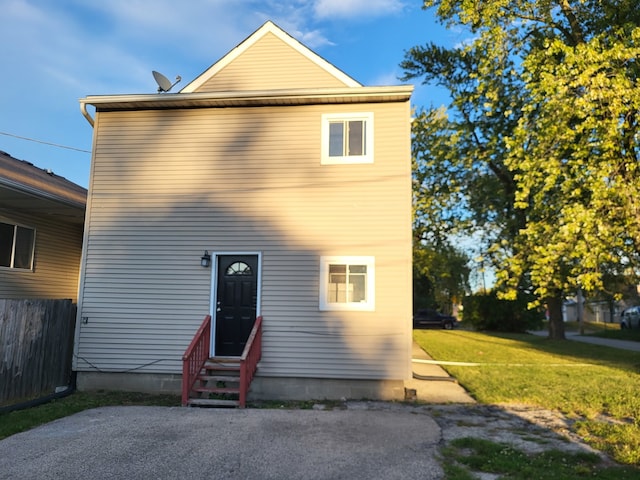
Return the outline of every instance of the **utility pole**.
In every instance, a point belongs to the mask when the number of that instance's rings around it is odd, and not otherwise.
[[[583,300],[582,291],[580,287],[578,287],[577,294],[577,311],[580,334],[580,335],[584,335],[584,331],[583,310]]]

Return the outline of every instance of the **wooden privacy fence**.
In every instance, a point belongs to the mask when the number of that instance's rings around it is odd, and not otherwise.
[[[0,404],[53,393],[56,387],[68,385],[70,381],[76,306],[71,300],[22,300],[0,299]]]

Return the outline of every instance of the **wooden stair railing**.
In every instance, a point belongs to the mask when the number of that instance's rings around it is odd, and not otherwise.
[[[199,328],[182,358],[183,362],[182,387],[182,406],[188,405],[189,394],[195,383],[197,378],[201,371],[210,354],[211,322],[211,316],[207,315]]]
[[[262,332],[262,316],[258,316],[250,334],[242,354],[240,361],[240,383],[239,404],[240,408],[244,408],[246,404],[246,400],[250,384],[257,369],[257,365],[261,358]]]
[[[262,317],[257,318],[242,353],[241,357],[218,357],[208,358],[209,335],[206,342],[207,349],[204,354],[200,352],[200,348],[205,346],[202,337],[206,331],[210,332],[210,316],[207,316],[183,358],[182,405],[218,406],[223,407],[235,406],[245,408],[248,391],[261,357],[262,331]]]

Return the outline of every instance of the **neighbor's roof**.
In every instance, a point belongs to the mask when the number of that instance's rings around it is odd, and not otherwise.
[[[76,221],[83,220],[87,196],[86,189],[50,171],[35,166],[29,162],[17,159],[4,151],[0,151],[0,206],[42,214],[63,216]]]

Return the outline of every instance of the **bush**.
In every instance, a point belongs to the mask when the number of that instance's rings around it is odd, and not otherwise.
[[[464,321],[469,323],[475,329],[480,331],[523,332],[528,330],[541,328],[543,315],[539,309],[529,309],[528,305],[531,300],[526,294],[520,294],[516,300],[509,300],[499,299],[495,291],[483,294],[477,294],[466,297],[463,302]]]

